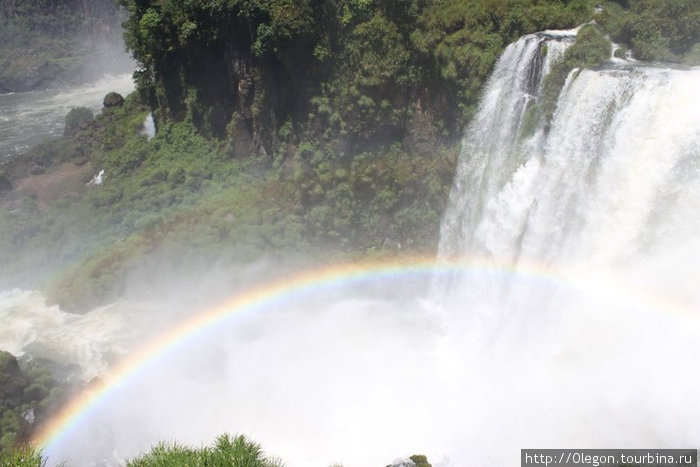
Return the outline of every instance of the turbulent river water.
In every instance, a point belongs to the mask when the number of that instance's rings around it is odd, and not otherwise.
[[[530,107],[538,102],[544,77],[574,39],[575,31],[554,31],[526,36],[508,47],[494,69],[477,116],[466,132],[450,202],[442,222],[440,250],[432,273],[404,267],[402,274],[375,275],[271,302],[181,341],[123,378],[52,439],[47,449],[51,462],[113,463],[138,454],[160,439],[201,444],[226,431],[246,433],[293,466],[320,466],[340,462],[347,466],[386,465],[395,457],[422,451],[436,465],[518,466],[521,448],[695,447],[700,435],[700,405],[697,401],[700,320],[700,262],[700,69],[682,69],[617,60],[595,70],[574,70],[568,77],[551,124],[526,125]],[[146,311],[165,313],[169,306],[150,305],[156,311],[118,303],[77,319],[54,308],[44,309],[38,294],[16,291],[0,296],[0,316],[4,329],[0,345],[19,353],[35,348],[82,364],[87,378],[109,373],[110,364],[142,345],[132,331],[146,326],[154,336],[165,331],[165,323],[147,325]]]
[[[67,88],[18,93],[0,94],[0,161],[7,157],[21,153],[31,146],[40,142],[46,138],[54,138],[63,134],[65,116],[72,107],[87,107],[96,113],[102,108],[102,100],[107,93],[113,91],[126,95],[134,89],[131,73],[121,73],[107,76],[88,84]]]

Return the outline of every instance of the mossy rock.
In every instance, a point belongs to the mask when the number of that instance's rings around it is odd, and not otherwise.
[[[422,455],[414,455],[409,458],[415,463],[416,467],[432,467],[432,465],[428,462],[427,457],[428,456]]]
[[[123,96],[116,92],[109,92],[105,97],[103,101],[103,105],[105,108],[109,108],[120,107],[124,105],[125,100]]]
[[[83,107],[73,107],[68,113],[65,118],[65,122],[64,135],[69,135],[75,133],[80,128],[93,121],[94,117],[93,112],[89,108]]]
[[[615,50],[614,54],[614,58],[625,59],[630,50],[626,47],[625,46],[621,46]]]
[[[391,464],[386,467],[432,467],[432,464],[428,463],[427,456],[420,454],[422,455],[411,455],[408,459],[404,460],[396,461],[392,464]]]

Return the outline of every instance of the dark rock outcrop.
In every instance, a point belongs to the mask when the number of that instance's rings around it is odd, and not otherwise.
[[[103,107],[108,108],[121,107],[124,103],[124,97],[118,93],[114,92],[109,92],[105,97],[103,101]]]

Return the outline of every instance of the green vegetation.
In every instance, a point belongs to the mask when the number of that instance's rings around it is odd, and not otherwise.
[[[70,310],[83,310],[118,297],[126,290],[129,278],[151,260],[176,271],[210,264],[237,265],[266,256],[313,260],[435,249],[439,217],[446,200],[458,149],[458,134],[476,107],[480,89],[504,46],[524,33],[547,28],[571,27],[592,17],[592,2],[547,0],[424,0],[380,1],[240,0],[192,2],[123,0],[132,15],[126,25],[126,42],[143,67],[136,74],[139,92],[123,101],[112,95],[108,101],[116,103],[92,121],[84,111],[73,110],[67,117],[67,137],[39,146],[3,169],[3,207],[0,211],[0,258],[7,266],[3,283],[48,289],[50,299]],[[601,65],[610,55],[610,44],[599,27],[587,26],[547,79],[540,105],[528,109],[529,123],[551,118],[562,86],[572,68]],[[682,10],[661,10],[647,2],[630,0],[630,10],[610,1],[596,17],[604,30],[640,49],[644,36],[633,26],[652,14],[663,16]],[[8,189],[23,176],[47,174],[67,164],[90,175],[48,200],[35,192],[23,193]],[[674,56],[697,49],[692,2],[681,2],[688,17],[676,28],[662,28]],[[149,108],[153,108],[159,132],[151,141],[140,133]],[[5,0],[3,14],[17,25],[32,12],[11,9]],[[103,185],[84,187],[91,176],[104,169]],[[47,24],[26,22],[27,27],[54,30]]]
[[[236,140],[243,153],[273,154],[309,141],[325,152],[332,152],[339,156],[351,155],[398,141],[415,151],[411,138],[419,135],[433,144],[457,137],[477,105],[480,89],[503,48],[520,35],[547,27],[572,27],[591,17],[592,9],[588,0],[519,0],[501,1],[479,0],[404,0],[392,2],[373,0],[242,0],[193,2],[122,0],[132,14],[126,24],[126,43],[143,67],[137,74],[139,91],[155,110],[157,121],[179,121],[190,117],[198,130],[206,135]]]
[[[458,110],[451,113],[461,129],[475,112],[482,87],[505,46],[526,34],[547,29],[561,29],[574,27],[590,18],[592,11],[592,1],[525,1],[521,0],[493,1],[477,0],[473,1],[430,1],[420,22],[420,29],[412,34],[412,40],[425,57],[427,67],[437,70],[437,76],[433,77],[435,84],[447,92],[446,99],[452,99]]]
[[[150,142],[140,131],[147,112],[134,94],[122,106],[109,109],[62,140],[45,143],[26,155],[21,164],[7,169],[10,174],[28,170],[49,175],[61,164],[88,166],[90,176],[105,169],[103,185],[71,187],[60,197],[42,203],[42,199],[5,197],[0,214],[0,257],[6,266],[6,279],[48,289],[50,299],[70,310],[84,310],[122,295],[130,276],[151,260],[168,270],[190,271],[215,265],[236,265],[270,256],[310,261],[395,251],[399,248],[417,251],[434,250],[440,214],[445,203],[456,158],[457,146],[436,148],[436,154],[411,156],[397,144],[378,153],[365,152],[352,158],[329,156],[310,144],[301,145],[294,156],[230,158],[230,141],[212,141],[198,134],[191,121],[164,124]]]
[[[196,449],[185,447],[175,443],[169,444],[162,443],[156,446],[148,453],[136,459],[127,462],[127,467],[201,466],[234,467],[280,467],[284,465],[280,460],[266,456],[261,449],[260,445],[247,439],[242,435],[238,435],[232,438],[226,434],[218,437],[213,446]]]
[[[688,64],[700,65],[700,50],[698,46],[700,39],[700,2],[689,0],[619,0],[603,2],[604,10],[596,15],[595,19],[610,35],[613,40],[624,44],[633,50],[635,57],[642,60],[655,60],[677,62],[684,62]]]
[[[0,467],[44,467],[46,464],[46,459],[42,457],[41,453],[30,446],[24,445],[11,450],[0,450]]]
[[[538,119],[542,118],[549,123],[556,108],[557,100],[568,75],[575,68],[586,68],[600,66],[611,57],[611,44],[606,35],[622,45],[621,54],[626,50],[632,50],[636,58],[643,60],[653,60],[679,62],[691,65],[700,65],[700,2],[671,0],[622,0],[603,2],[602,9],[593,16],[598,25],[589,25],[582,28],[579,33],[575,44],[567,51],[563,59],[553,66],[552,70],[545,80],[539,106],[532,106],[528,111],[525,123],[525,134],[529,128],[534,128]]]
[[[199,448],[193,448],[174,443],[161,443],[153,447],[149,452],[127,462],[125,467],[180,467],[184,466],[193,467],[281,467],[285,465],[283,461],[277,458],[266,455],[259,444],[252,441],[241,435],[232,436],[225,434],[218,437],[212,445]],[[46,465],[46,461],[39,452],[29,447],[24,446],[12,451],[0,451],[0,467],[42,467]],[[417,467],[432,467],[425,455],[415,455],[410,457]],[[335,464],[331,467],[342,467],[342,464]]]
[[[406,152],[416,154],[455,140],[475,110],[484,83],[505,46],[523,34],[545,29],[573,27],[594,18],[613,39],[633,49],[639,58],[693,61],[700,55],[698,40],[700,9],[698,2],[671,0],[611,0],[596,14],[591,0],[407,0],[388,2],[373,0],[331,1],[295,0],[240,0],[195,2],[121,0],[132,14],[126,24],[126,43],[142,66],[137,73],[139,92],[154,110],[157,122],[190,120],[202,135],[231,141],[231,155],[238,157],[252,153],[262,155],[293,153],[306,144],[342,158],[367,151],[375,153],[399,141]],[[588,29],[550,84],[543,114],[550,117],[563,81],[562,70],[600,64],[609,45],[602,34]]]
[[[126,42],[143,65],[137,76],[140,100],[132,95],[122,108],[110,108],[94,122],[60,142],[46,144],[35,150],[34,160],[40,169],[67,160],[106,170],[104,185],[90,188],[84,196],[52,201],[48,210],[33,198],[25,199],[21,208],[2,212],[1,253],[19,274],[35,270],[46,257],[35,252],[49,249],[58,252],[55,264],[42,264],[50,300],[70,310],[84,310],[122,295],[130,278],[149,259],[173,270],[212,264],[239,264],[266,256],[311,260],[393,253],[397,250],[430,251],[435,249],[439,219],[447,197],[458,148],[457,135],[477,104],[478,92],[503,47],[520,34],[545,27],[569,27],[584,19],[590,10],[586,2],[533,1],[495,2],[420,1],[382,2],[374,1],[326,2],[276,1],[180,2],[124,1],[132,15],[127,23]],[[159,132],[150,142],[139,133],[146,111],[143,102],[154,108]]]
[[[415,463],[416,467],[432,467],[432,464],[429,463],[427,457],[424,455],[414,455],[409,458]]]
[[[346,128],[348,139],[380,138],[389,130],[405,134],[409,128],[406,124],[414,112],[428,109],[435,121],[434,133],[455,135],[473,112],[482,83],[504,46],[522,34],[548,28],[571,27],[591,19],[592,7],[600,2],[604,9],[593,17],[615,41],[626,44],[641,59],[700,63],[700,49],[696,46],[700,27],[699,3],[688,0],[453,0],[401,0],[393,2],[374,0],[209,0],[194,2],[131,0],[0,0],[0,40],[3,50],[0,60],[0,92],[16,91],[75,81],[96,37],[113,36],[124,17],[116,3],[125,4],[132,14],[127,23],[127,42],[143,65],[139,78],[143,89],[167,118],[182,119],[189,109],[195,113],[197,128],[223,137],[236,112],[250,136],[253,148],[277,146],[273,136],[289,119],[294,123],[294,135],[309,133],[308,125],[324,119],[319,113],[329,101],[333,107],[333,129]],[[372,129],[362,117],[379,117],[386,129]]]
[[[32,360],[21,365],[16,358],[8,352],[0,351],[0,465],[36,465],[34,464],[13,464],[8,462],[4,456],[13,451],[18,444],[26,443],[33,427],[37,423],[42,421],[48,412],[55,409],[65,399],[65,385],[59,382],[51,371],[51,365],[46,362]],[[20,458],[30,451],[22,450],[11,455],[13,459]]]

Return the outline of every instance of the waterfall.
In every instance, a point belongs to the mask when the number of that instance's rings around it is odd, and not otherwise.
[[[149,113],[146,117],[143,124],[142,133],[150,140],[155,136],[156,132],[156,128],[154,119],[152,113]]]
[[[509,47],[497,65],[476,118],[466,132],[449,205],[441,227],[440,257],[479,258],[511,266],[533,263],[555,269],[575,268],[593,275],[610,274],[630,280],[641,288],[654,287],[659,295],[670,296],[690,307],[700,304],[690,277],[699,277],[696,262],[688,259],[700,257],[700,219],[697,214],[700,198],[700,70],[667,67],[617,60],[595,70],[572,70],[560,95],[548,133],[542,121],[531,136],[520,132],[528,102],[537,98],[547,66],[541,64],[539,49],[546,43],[552,61],[564,50],[571,36],[528,35]],[[472,289],[443,276],[438,293],[473,294]],[[494,294],[503,295],[503,289],[495,286]]]
[[[700,70],[676,70],[638,67],[629,69],[585,70],[568,83],[562,94],[547,145],[537,188],[530,195],[537,204],[522,252],[530,256],[614,266],[622,262],[646,259],[685,245],[694,248],[700,229],[694,209],[700,202],[698,190],[700,155]],[[554,225],[558,235],[545,238]]]
[[[698,358],[700,246],[700,68],[686,68],[615,59],[596,69],[572,69],[561,91],[550,123],[540,122],[525,132],[529,104],[539,98],[543,76],[549,71],[539,52],[546,44],[551,64],[571,42],[571,34],[526,36],[510,46],[496,66],[475,119],[466,131],[453,188],[441,228],[439,262],[448,263],[455,258],[477,266],[475,274],[436,273],[431,297],[446,325],[444,351],[456,395],[475,402],[456,402],[462,418],[476,420],[464,442],[467,459],[482,465],[514,465],[515,460],[490,453],[510,442],[515,449],[529,444],[630,447],[645,444],[660,446],[692,445],[700,432],[697,417],[700,409],[692,392],[698,381],[685,368],[697,367]],[[679,429],[672,419],[693,412],[692,421]],[[507,275],[479,268],[484,262]]]
[[[557,32],[547,32],[528,35],[508,46],[498,62],[488,83],[479,109],[462,142],[462,151],[448,210],[443,221],[440,248],[441,256],[461,256],[467,252],[474,253],[473,236],[483,217],[484,207],[493,194],[503,189],[521,164],[521,157],[541,144],[542,132],[538,133],[527,141],[523,141],[521,134],[525,113],[529,105],[538,99],[541,92],[543,79],[554,62],[559,59],[575,39],[576,30]]]

